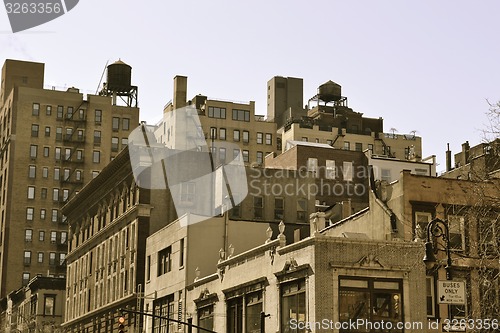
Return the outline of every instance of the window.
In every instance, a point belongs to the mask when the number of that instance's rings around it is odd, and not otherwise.
[[[64,253],[60,253],[59,256],[59,264],[60,266],[64,265],[65,261],[66,254]]]
[[[226,110],[225,108],[213,107],[209,106],[208,111],[208,117],[213,118],[225,119],[226,117]]]
[[[54,180],[59,180],[60,178],[60,168],[54,168]]]
[[[66,161],[70,160],[71,158],[71,148],[65,148],[65,153],[64,157]]]
[[[146,264],[146,268],[145,266],[146,272],[146,281],[150,281],[151,275],[151,257],[149,254],[147,257]]]
[[[224,148],[219,148],[219,159],[220,163],[224,164],[226,161],[226,149]]]
[[[117,137],[112,137],[111,144],[111,149],[113,152],[117,152],[119,148],[119,138]]]
[[[37,258],[38,263],[43,263],[44,255],[44,253],[42,252],[38,252],[38,260]]]
[[[32,115],[34,116],[38,116],[39,114],[40,108],[40,104],[38,103],[33,103],[32,110]]]
[[[62,201],[65,202],[68,200],[69,196],[69,189],[63,189],[63,196]]]
[[[50,153],[50,147],[44,147],[43,150],[43,156],[45,157],[49,157]]]
[[[272,134],[266,133],[265,137],[265,141],[266,145],[272,145]]]
[[[158,316],[170,318],[174,318],[175,311],[174,300],[174,296],[175,295],[171,294],[166,296],[159,299],[155,299],[153,302],[153,313]],[[157,317],[153,319],[153,325],[152,332],[155,333],[172,333],[177,331],[177,324],[171,321],[170,321]]]
[[[249,141],[249,132],[247,131],[243,131],[243,143],[248,143]]]
[[[50,242],[52,243],[56,243],[57,239],[57,232],[55,231],[51,231],[50,238]]]
[[[344,160],[343,165],[343,180],[346,181],[352,181],[353,179],[353,163],[351,162],[345,162]]]
[[[185,246],[184,238],[181,238],[179,244],[179,266],[181,269],[184,265],[184,244]]]
[[[435,317],[435,305],[434,288],[435,284],[434,283],[434,277],[430,276],[426,276],[426,297],[427,313],[427,317]]]
[[[69,141],[72,140],[73,130],[73,128],[66,128],[66,131],[65,140]]]
[[[290,322],[292,321],[305,321],[306,317],[306,303],[305,282],[304,278],[299,280],[284,284],[280,287],[281,309],[281,332],[296,332],[305,333],[306,331],[304,327],[295,329],[291,329]]]
[[[254,218],[258,219],[262,219],[264,216],[263,211],[264,207],[264,202],[263,197],[259,196],[254,196],[254,203],[253,201],[254,209]]]
[[[45,295],[44,302],[44,315],[49,316],[54,316],[55,314],[55,295]]]
[[[79,109],[79,111],[78,116],[79,120],[84,120],[85,118],[85,110],[83,109]]]
[[[96,109],[95,112],[95,122],[96,124],[100,124],[102,121],[102,110],[100,110]]]
[[[262,164],[263,162],[263,152],[261,151],[257,151],[256,156],[256,161],[258,164]]]
[[[250,120],[250,111],[246,110],[242,110],[234,109],[232,111],[232,119],[235,120],[240,121],[244,121],[249,122]]]
[[[307,171],[313,173],[311,174],[315,177],[318,177],[318,162],[317,158],[308,158],[307,165]]]
[[[81,181],[82,179],[82,171],[80,170],[76,170],[75,175],[75,180],[77,181]]]
[[[30,265],[31,263],[31,251],[24,251],[24,261],[23,261],[25,265]]]
[[[122,149],[126,146],[128,145],[128,138],[122,138],[121,142],[122,146]]]
[[[193,203],[195,199],[195,192],[196,184],[193,182],[183,182],[185,183],[181,183],[181,187],[180,196],[181,202],[188,202]]]
[[[236,141],[240,141],[240,131],[238,130],[234,130],[233,135],[233,140]]]
[[[373,152],[373,144],[368,144],[368,149],[372,154]]]
[[[198,321],[198,326],[199,326],[206,329],[213,330],[214,318],[214,311],[213,304],[208,306],[202,307],[197,309]]]
[[[48,178],[48,174],[49,172],[48,167],[43,167],[42,170],[42,177],[44,178]]]
[[[210,133],[209,135],[210,139],[217,139],[217,128],[215,127],[210,127]]]
[[[41,197],[42,199],[46,199],[47,197],[47,188],[42,188],[41,191]]]
[[[120,118],[116,117],[113,117],[112,120],[112,130],[114,131],[118,131],[119,129]]]
[[[25,242],[32,242],[33,232],[33,230],[31,229],[26,229],[25,232]]]
[[[325,171],[325,178],[328,179],[335,179],[336,177],[336,172],[335,161],[333,160],[326,160],[325,165],[326,166]]]
[[[304,222],[306,222],[307,218],[307,201],[304,199],[297,199],[297,221]]]
[[[362,151],[362,143],[355,143],[355,151]]]
[[[39,137],[38,136],[38,132],[39,126],[36,124],[32,124],[31,127],[31,136],[35,138]]]
[[[30,157],[32,158],[36,158],[37,156],[37,150],[38,146],[36,145],[30,145]]]
[[[29,173],[28,177],[33,179],[36,178],[36,166],[32,165],[30,165],[29,168]]]
[[[129,130],[130,128],[130,119],[126,118],[123,118],[122,121],[122,130]]]
[[[82,161],[83,159],[83,150],[78,150],[80,149],[76,150],[76,161]]]
[[[59,105],[57,107],[57,113],[56,115],[57,119],[62,119],[63,117],[63,106]]]
[[[63,131],[62,127],[56,127],[56,140],[58,141],[62,140],[62,135]]]
[[[168,247],[158,252],[158,265],[157,276],[160,276],[166,273],[171,271],[171,246]]]
[[[464,217],[457,215],[448,215],[448,222],[450,241],[449,239],[450,249],[453,250],[464,250],[465,246],[464,223]]]
[[[65,168],[63,174],[63,179],[64,181],[68,181],[70,177],[70,171],[72,171],[68,168]]]
[[[275,220],[283,220],[284,216],[284,199],[282,198],[275,198],[275,202],[274,217]]]
[[[30,207],[29,206],[26,210],[26,220],[29,221],[33,221],[34,215],[34,208]]]
[[[30,199],[34,199],[35,197],[35,187],[33,186],[28,186],[27,198]]]
[[[220,128],[219,131],[219,139],[222,140],[226,140],[226,129],[224,128]]]
[[[56,147],[55,150],[55,160],[61,160],[61,149],[60,147]]]
[[[259,132],[256,135],[256,140],[257,144],[263,144],[263,133]]]
[[[41,209],[40,212],[40,218],[41,220],[45,220],[46,216],[46,209]]]
[[[301,141],[306,142],[308,142],[308,138],[306,137],[302,137]]]
[[[97,177],[99,175],[99,171],[92,171],[92,177],[93,179]]]
[[[72,119],[73,115],[74,108],[72,107],[68,107],[67,110],[67,119]]]
[[[93,151],[93,162],[96,163],[100,163],[100,151]]]
[[[431,213],[425,212],[415,212],[415,227],[419,229],[421,234],[420,235],[416,235],[418,238],[425,239],[425,235],[427,226],[430,221],[431,221],[432,217]]]
[[[53,188],[53,201],[59,201],[59,188]]]
[[[39,241],[42,242],[44,241],[45,237],[45,231],[39,231]]]
[[[350,150],[350,142],[345,141],[344,144],[343,149],[346,150]]]
[[[30,279],[30,273],[25,273],[27,272],[23,273],[22,278],[23,287],[24,285],[25,287],[28,283]]]
[[[361,320],[374,323],[383,321],[392,323],[394,328],[397,322],[401,322],[403,317],[402,304],[402,281],[394,279],[370,278],[340,277],[339,282],[339,320],[342,322]]]
[[[391,182],[391,170],[389,169],[381,169],[381,180],[385,181],[389,183]]]
[[[240,159],[240,149],[233,149],[233,158],[235,161],[239,161]]]
[[[52,107],[51,105],[47,105],[46,108],[46,115],[49,116],[51,115],[52,111]]]
[[[50,126],[46,126],[45,129],[45,137],[50,137],[50,130],[51,132]]]
[[[50,252],[49,255],[49,265],[55,265],[56,263],[56,253],[54,252]]]
[[[249,162],[249,152],[248,150],[244,150],[242,151],[243,161],[245,162]]]
[[[52,209],[52,214],[51,221],[53,222],[57,222],[58,220],[58,210],[56,209]]]

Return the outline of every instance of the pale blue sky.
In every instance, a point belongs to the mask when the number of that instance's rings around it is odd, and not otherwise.
[[[177,74],[188,75],[188,97],[201,93],[213,97],[244,101],[255,100],[258,114],[266,114],[266,81],[276,75],[304,78],[304,101],[316,94],[317,87],[329,79],[339,83],[352,108],[368,117],[383,117],[386,133],[393,127],[403,134],[415,130],[423,139],[424,156],[437,154],[440,170],[445,169],[444,152],[449,141],[454,154],[467,139],[473,146],[481,141],[481,130],[486,122],[487,101],[500,101],[500,18],[500,2],[495,0],[469,1],[404,1],[396,0],[292,1],[206,1],[178,1],[82,0],[72,11],[55,20],[25,32],[11,34],[6,11],[0,8],[0,60],[7,58],[44,62],[46,66],[46,84],[58,86],[75,86],[86,92],[95,92],[106,62],[121,59],[132,66],[132,82],[139,87],[139,101],[142,119],[151,123],[160,119],[163,105],[172,98],[172,79]]]

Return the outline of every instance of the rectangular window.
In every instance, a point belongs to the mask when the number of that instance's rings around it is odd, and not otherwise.
[[[83,150],[76,150],[76,161],[83,161]]]
[[[40,104],[38,103],[33,103],[32,110],[32,115],[34,116],[38,116],[39,114],[40,108]]]
[[[226,161],[226,149],[221,147],[220,149],[219,147],[219,159],[220,163],[224,164]]]
[[[100,151],[93,151],[93,162],[96,163],[100,163]]]
[[[318,177],[318,162],[317,158],[308,158],[307,165],[307,171],[311,172],[314,177]]]
[[[27,198],[30,199],[34,199],[35,197],[35,187],[33,186],[28,186]]]
[[[62,140],[62,135],[63,131],[62,127],[56,127],[56,140],[58,141]]]
[[[256,156],[256,161],[258,164],[262,164],[263,162],[263,152],[261,151],[257,151]]]
[[[45,129],[45,137],[50,137],[50,134],[51,130],[50,126],[46,126]]]
[[[146,268],[145,266],[146,272],[146,281],[150,281],[151,275],[151,257],[149,254],[147,257],[146,264]]]
[[[249,152],[248,150],[244,150],[242,151],[243,161],[247,163],[249,162]]]
[[[55,231],[51,231],[50,238],[51,243],[56,243],[57,241],[57,232]]]
[[[345,141],[344,144],[343,149],[346,150],[350,150],[350,142]]]
[[[59,201],[59,188],[54,188],[53,191],[53,201]]]
[[[305,282],[304,278],[299,280],[280,285],[280,296],[281,300],[280,304],[281,308],[281,332],[291,332],[304,333],[306,332],[305,327],[299,328],[298,327],[294,330],[290,330],[290,322],[298,322],[306,320],[306,303]]]
[[[29,206],[26,210],[26,220],[29,221],[33,221],[34,215],[34,208],[30,207]]]
[[[233,135],[233,140],[237,142],[238,141],[240,141],[240,131],[238,130],[234,130]]]
[[[38,138],[38,132],[39,126],[36,124],[32,124],[31,127],[31,136],[35,138]]]
[[[38,252],[38,263],[43,263],[44,255],[44,253],[42,252]]]
[[[304,199],[297,199],[297,221],[302,222],[306,222],[307,218],[307,201]]]
[[[184,238],[181,238],[179,244],[179,266],[181,269],[184,265],[184,247],[185,245]]]
[[[33,234],[33,230],[31,229],[26,229],[25,232],[25,242],[32,242]]]
[[[345,162],[344,160],[343,165],[343,171],[342,169],[343,175],[343,180],[346,181],[352,181],[353,179],[353,163],[351,162]]]
[[[171,246],[168,247],[158,252],[158,259],[157,276],[160,276],[166,273],[171,271]]]
[[[355,143],[355,151],[362,151],[362,143]]]
[[[127,145],[128,147],[128,138],[123,138],[121,139],[122,149],[126,147]]]
[[[67,141],[71,141],[72,139],[73,132],[73,128],[66,128],[66,132],[65,139]]]
[[[44,241],[45,237],[45,231],[39,231],[39,241],[42,242]]]
[[[54,180],[59,180],[60,178],[60,168],[54,168]]]
[[[117,137],[112,137],[111,144],[111,149],[113,152],[117,152],[119,149],[119,138]]]
[[[61,149],[60,147],[56,147],[55,150],[55,160],[59,161],[60,159],[61,161]]]
[[[215,139],[213,140],[217,139],[217,128],[215,127],[210,127],[210,133],[209,135],[210,139]]]
[[[36,145],[30,145],[30,157],[32,158],[36,158],[37,156],[37,150],[38,146]]]
[[[368,144],[368,149],[372,154],[373,152],[373,144]]]
[[[72,119],[73,115],[74,108],[72,107],[68,107],[67,110],[67,119]]]
[[[100,124],[102,121],[102,110],[100,110],[96,109],[95,112],[95,122],[96,124]]]
[[[54,252],[50,252],[49,255],[49,265],[56,265],[56,253]]]
[[[29,168],[29,173],[28,177],[33,179],[36,178],[36,166],[32,165],[30,165]]]
[[[120,118],[117,117],[113,117],[112,120],[112,129],[113,131],[117,131],[119,130]]]
[[[203,307],[197,309],[198,321],[198,326],[209,330],[213,330],[214,318],[214,310],[213,305]]]
[[[192,182],[183,182],[182,184],[181,182],[181,187],[180,196],[181,202],[194,202],[195,200],[195,195],[196,183]]]
[[[78,119],[80,120],[84,120],[85,118],[85,110],[83,109],[79,109],[78,115]]]
[[[54,222],[54,223],[58,221],[58,210],[56,209],[52,209],[52,214],[51,221]]]
[[[430,276],[426,276],[426,297],[427,313],[427,317],[435,317],[435,309],[434,284],[434,277]]]
[[[234,109],[232,111],[232,119],[235,120],[240,121],[244,121],[249,122],[250,120],[250,111],[246,110],[242,110]]]
[[[239,161],[240,159],[240,149],[233,149],[233,158],[235,161]]]
[[[63,179],[64,181],[68,181],[70,177],[70,171],[72,171],[68,168],[65,168],[63,172]]]
[[[75,175],[75,180],[77,181],[81,181],[82,179],[82,171],[80,170],[76,170]]]
[[[268,133],[266,133],[265,137],[265,141],[266,145],[272,145],[272,134]]]
[[[31,251],[24,251],[24,265],[30,265],[31,263]]]
[[[335,161],[333,160],[326,160],[325,165],[325,178],[328,179],[335,179],[336,177],[336,170]]]
[[[243,131],[243,143],[249,143],[249,132],[247,131]]]
[[[57,119],[62,119],[63,117],[63,106],[59,105],[57,107],[57,113],[56,115]]]
[[[219,139],[222,140],[226,140],[226,129],[224,128],[220,128],[219,131]]]
[[[50,147],[44,147],[43,150],[43,156],[45,157],[49,157],[50,153]]]
[[[153,300],[153,312],[155,315],[163,317],[157,317],[153,319],[152,332],[155,333],[172,333],[177,331],[177,324],[171,321],[162,318],[164,318],[174,318],[175,310],[174,296],[175,295],[171,294],[164,297],[157,299]],[[180,307],[182,303],[178,303]]]
[[[45,220],[46,216],[46,209],[42,209],[44,208],[40,209],[40,218],[41,220]]]
[[[464,221],[464,216],[454,215],[448,215],[448,222],[450,241],[449,240],[450,249],[459,251],[464,250],[465,246]]]
[[[49,172],[48,167],[43,167],[42,170],[42,177],[44,178],[48,178],[48,176]]]
[[[52,107],[51,105],[47,105],[46,108],[46,114],[47,116],[51,116],[52,111]]]
[[[284,218],[284,199],[282,198],[275,198],[274,219],[277,220],[283,220]]]
[[[264,216],[264,201],[262,196],[254,196],[254,204],[253,202],[254,208],[254,218],[257,219],[262,219]]]
[[[28,283],[30,279],[30,273],[25,272],[22,276],[22,280],[23,286],[26,286]]]
[[[257,132],[256,136],[256,140],[257,144],[263,144],[263,133],[259,132]]]
[[[45,295],[44,302],[44,315],[49,316],[54,316],[55,314],[55,296],[51,295],[52,296]],[[52,252],[51,255],[53,254]],[[55,257],[54,260],[55,262]]]
[[[66,161],[69,161],[71,158],[72,153],[71,152],[71,148],[65,148],[65,153],[64,157]]]
[[[123,118],[122,121],[122,130],[127,130],[127,132],[130,128],[130,119],[126,118]]]
[[[381,180],[385,181],[389,183],[391,182],[391,170],[389,169],[381,169]]]
[[[47,188],[42,188],[41,191],[41,197],[42,199],[46,199],[47,197]]]
[[[69,196],[69,189],[63,189],[63,199],[62,197],[63,202],[66,202],[68,200]]]
[[[208,109],[208,117],[213,118],[225,119],[226,117],[226,109],[224,108],[215,107],[209,106]]]

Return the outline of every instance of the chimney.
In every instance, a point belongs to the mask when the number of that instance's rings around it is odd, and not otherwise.
[[[470,148],[469,143],[467,140],[466,142],[462,144],[462,165],[466,165],[469,161],[469,150]]]
[[[174,85],[173,104],[173,108],[174,110],[180,108],[181,108],[186,106],[187,94],[187,77],[178,75],[174,77]]]
[[[342,219],[343,219],[352,215],[351,199],[349,199],[345,201],[342,201]]]
[[[310,215],[310,236],[314,235],[326,227],[325,213],[323,212],[317,212]]]
[[[447,143],[446,160],[446,170],[447,172],[451,171],[451,153],[449,145],[449,143]]]

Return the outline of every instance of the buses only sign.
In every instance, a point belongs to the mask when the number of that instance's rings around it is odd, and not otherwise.
[[[442,304],[459,304],[461,305],[466,303],[465,290],[465,281],[439,280],[438,282],[438,286],[437,290],[438,294],[438,302]]]

